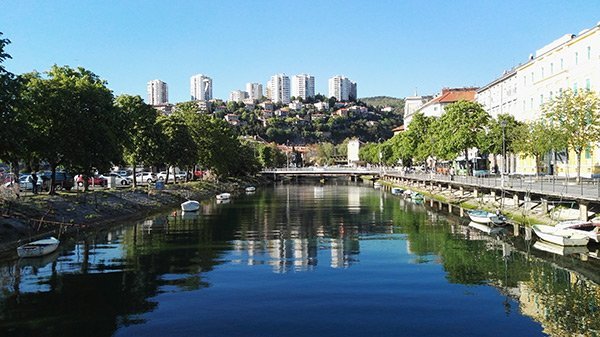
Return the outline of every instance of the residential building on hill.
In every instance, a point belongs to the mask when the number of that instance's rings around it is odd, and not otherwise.
[[[260,100],[263,96],[263,88],[262,84],[258,83],[247,83],[246,86],[246,91],[248,94],[248,98],[254,100]]]
[[[212,79],[205,75],[201,74],[197,74],[190,78],[190,86],[191,100],[208,101],[212,99]]]
[[[290,80],[288,76],[284,74],[278,74],[272,76],[267,85],[268,89],[268,98],[275,103],[286,104],[290,104]]]
[[[239,90],[235,90],[231,92],[229,96],[229,101],[232,101],[240,103],[248,97],[248,93],[245,91]]]
[[[344,76],[339,75],[333,77],[329,79],[328,84],[329,97],[335,97],[339,101],[343,102],[356,100],[357,96],[357,84]]]
[[[168,88],[166,83],[160,80],[156,79],[157,80],[152,80],[147,83],[147,90],[148,104],[153,105],[163,105],[168,103]]]
[[[315,94],[315,80],[313,76],[306,74],[299,74],[301,75],[296,75],[292,77],[292,96],[305,100],[309,98],[314,98]]]

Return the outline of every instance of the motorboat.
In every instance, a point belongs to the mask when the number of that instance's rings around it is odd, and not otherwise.
[[[597,241],[595,242],[600,242],[600,223],[596,223],[588,221],[576,220],[569,220],[560,222],[555,225],[556,228],[565,229],[569,229],[576,232],[581,234],[586,235],[592,240]]]
[[[216,197],[217,200],[226,200],[230,199],[231,195],[230,193],[220,193],[222,194],[218,194]]]
[[[531,226],[536,235],[542,240],[562,246],[582,246],[587,245],[590,238],[586,235],[577,232],[571,229],[563,229],[552,226],[538,224]]]
[[[401,188],[395,187],[394,186],[391,190],[391,193],[395,195],[400,195],[404,192]]]
[[[504,230],[503,228],[495,227],[488,226],[488,225],[471,221],[468,225],[468,226],[476,229],[482,232],[490,235],[494,235],[499,234]]]
[[[187,201],[182,203],[181,206],[182,211],[187,212],[191,212],[196,211],[200,208],[200,204],[198,201],[194,200],[189,200]]]
[[[474,210],[470,211],[466,211],[472,221],[483,224],[504,225],[508,219],[504,215],[488,212],[484,210]]]
[[[249,186],[245,188],[245,192],[254,192],[256,191],[256,187],[252,186]]]
[[[575,254],[585,254],[589,253],[588,247],[584,246],[562,246],[547,242],[541,241],[536,241],[533,245],[534,248],[543,251],[559,255],[564,256]]]
[[[413,192],[410,190],[404,190],[403,193],[404,196],[407,197],[411,197],[411,196]]]
[[[381,188],[382,184],[379,182],[375,182],[374,181],[373,186],[375,189]]]
[[[17,252],[18,256],[22,258],[29,257],[38,257],[43,256],[49,254],[53,252],[59,247],[60,241],[54,237],[50,237],[45,239],[34,241],[17,247]]]
[[[417,200],[422,200],[424,199],[424,195],[420,193],[416,192],[412,192],[410,196],[412,198],[410,199]]]

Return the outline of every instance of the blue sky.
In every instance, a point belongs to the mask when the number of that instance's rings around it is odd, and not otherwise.
[[[213,78],[213,97],[226,99],[230,91],[244,88],[247,82],[265,83],[271,75],[282,72],[290,75],[308,73],[315,76],[316,91],[327,95],[327,78],[340,74],[358,82],[358,97],[383,95],[401,97],[412,95],[417,87],[419,94],[435,94],[443,87],[482,86],[496,78],[505,70],[525,61],[529,54],[565,34],[579,32],[600,22],[600,1],[567,0],[543,1],[501,0],[403,1],[399,0],[357,1],[276,1],[258,0],[236,1],[219,0],[207,1],[193,0],[83,1],[1,0],[0,5],[0,31],[13,42],[6,49],[13,58],[5,63],[8,70],[18,74],[34,70],[46,71],[54,64],[85,67],[105,79],[116,96],[123,93],[146,96],[146,82],[159,78],[169,85],[170,102],[189,101],[189,77],[202,72]]]

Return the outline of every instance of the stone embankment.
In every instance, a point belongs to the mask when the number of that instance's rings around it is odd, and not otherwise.
[[[81,191],[60,192],[55,195],[41,194],[23,194],[18,198],[4,195],[0,200],[0,251],[12,250],[22,240],[28,240],[49,235],[54,233],[79,231],[107,226],[120,221],[141,219],[148,215],[176,207],[187,199],[194,199],[199,200],[214,197],[217,193],[228,192],[233,193],[242,192],[246,186],[262,184],[259,180],[251,179],[242,180],[234,179],[219,182],[203,181],[166,185],[162,190],[146,187],[131,188],[112,190],[104,189],[85,192]]]

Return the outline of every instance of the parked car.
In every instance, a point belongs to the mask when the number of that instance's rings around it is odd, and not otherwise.
[[[187,174],[185,171],[179,171],[178,173],[172,174],[174,173],[169,173],[169,181],[185,181]],[[162,171],[157,174],[157,178],[159,181],[163,181],[166,179],[167,173],[166,171]]]
[[[140,172],[136,173],[135,178],[136,183],[141,183],[139,184],[148,183],[153,183],[157,181],[157,176],[155,173],[149,172]],[[133,181],[133,175],[129,175],[131,176],[127,177]]]
[[[99,176],[102,178],[106,179],[107,181],[113,177],[114,177],[116,185],[120,185],[124,186],[129,185],[133,182],[132,181],[129,177],[123,176],[116,172],[108,172],[110,173],[105,173]]]
[[[63,171],[55,171],[55,178],[54,185],[56,190],[64,189],[68,191],[73,187],[73,178],[67,173]],[[51,179],[51,171],[43,171],[38,174],[43,180],[43,185],[49,187]]]
[[[31,174],[24,174],[19,177],[19,188],[21,191],[32,190],[33,186],[32,182],[29,181],[30,175]],[[37,180],[38,190],[40,190],[43,183],[43,179],[39,176],[38,175]],[[5,182],[3,186],[7,188],[11,188],[13,184],[12,182]]]
[[[107,180],[104,178],[100,176],[94,176],[88,178],[88,185],[93,186],[100,186],[104,187],[107,186]],[[84,186],[84,180],[82,175],[81,174],[76,177],[76,180],[77,186],[82,187]]]

